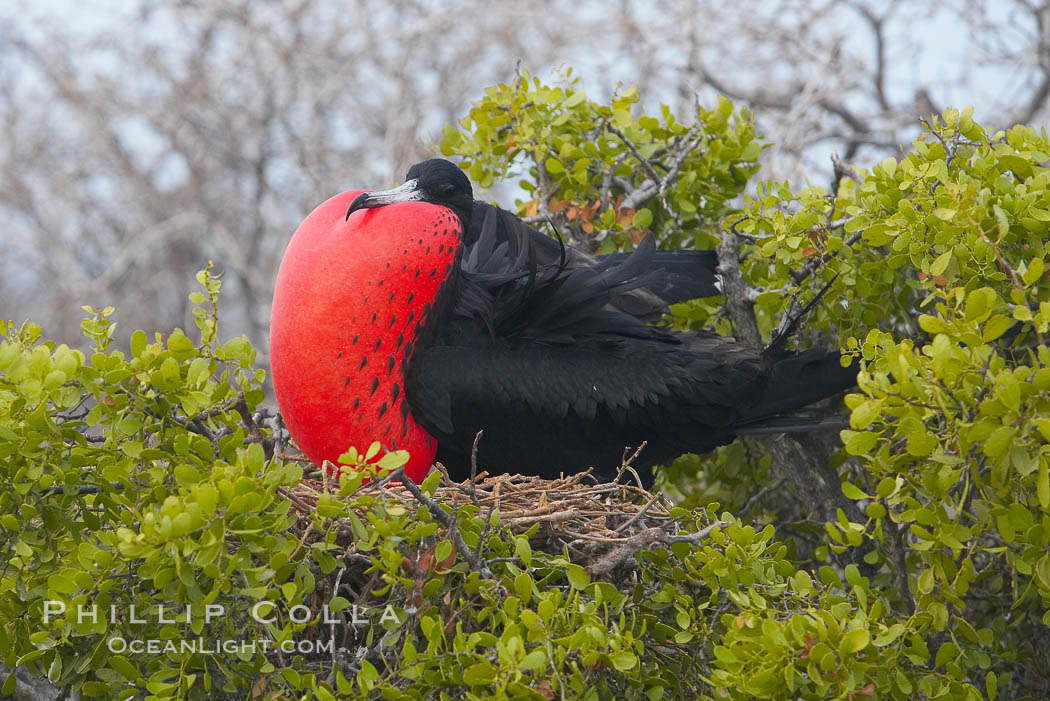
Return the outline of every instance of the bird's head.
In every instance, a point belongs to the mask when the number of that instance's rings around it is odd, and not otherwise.
[[[377,208],[397,203],[413,201],[422,201],[447,207],[455,213],[465,227],[473,206],[473,193],[469,178],[458,166],[444,159],[430,159],[414,165],[408,170],[404,184],[391,190],[362,193],[355,198],[347,211],[347,219],[356,210]]]

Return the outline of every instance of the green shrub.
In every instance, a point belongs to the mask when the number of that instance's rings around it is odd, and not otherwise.
[[[526,77],[512,86],[494,86],[442,140],[443,151],[462,155],[476,183],[516,175],[530,198],[517,203],[521,215],[552,219],[573,238],[603,248],[626,246],[649,226],[666,247],[710,247],[728,231],[743,239],[743,276],[756,290],[754,314],[761,333],[770,334],[791,293],[832,285],[804,331],[808,343],[837,344],[864,359],[858,392],[848,397],[851,425],[836,461],[846,494],[864,517],[813,523],[783,507],[783,490],[768,490],[770,458],[754,444],[739,443],[675,468],[667,488],[683,500],[660,528],[644,524],[586,551],[549,547],[539,524],[524,530],[439,487],[435,472],[414,496],[362,484],[363,474],[394,481],[404,454],[381,455],[378,444],[344,456],[363,470],[318,493],[302,483],[301,465],[283,455],[279,431],[260,409],[262,376],[247,338],[217,342],[218,277],[205,269],[193,297],[197,333],[133,334],[129,352],[113,349],[109,309],[87,310],[87,353],[40,339],[39,327],[3,324],[0,346],[0,470],[9,486],[0,497],[0,649],[6,666],[24,665],[87,697],[118,698],[895,698],[1039,698],[1048,692],[1040,665],[1050,650],[1050,478],[1048,474],[1050,353],[1043,343],[1050,321],[1045,242],[1050,218],[1047,136],[1024,126],[989,134],[965,111],[947,110],[905,155],[860,174],[840,165],[834,193],[759,182],[744,196],[760,150],[749,116],[725,101],[687,122],[639,114],[633,89],[602,105],[589,101],[574,83],[552,88]],[[715,298],[676,306],[676,324],[731,331]],[[114,645],[113,640],[159,642],[158,652]],[[97,606],[97,617],[78,617],[76,606]],[[226,640],[253,645],[211,649]]]

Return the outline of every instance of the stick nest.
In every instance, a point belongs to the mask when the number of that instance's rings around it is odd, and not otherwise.
[[[515,535],[524,534],[538,524],[539,528],[530,536],[531,548],[558,554],[567,549],[573,561],[586,567],[592,575],[606,576],[625,565],[627,569],[633,568],[634,554],[644,548],[681,542],[699,543],[718,522],[696,532],[695,520],[671,516],[672,504],[661,494],[646,490],[630,464],[632,457],[624,462],[618,480],[612,483],[599,483],[589,471],[553,479],[520,475],[479,473],[475,479],[460,483],[452,481],[439,464],[442,480],[434,496],[430,498],[397,472],[375,483],[364,485],[360,490],[383,490],[385,500],[396,501],[413,510],[425,505],[437,522],[446,528],[459,553],[476,569],[485,573],[488,568],[474,550],[466,547],[456,530],[454,520],[442,505],[455,511],[459,506],[473,504],[486,519],[498,508],[498,523]],[[288,495],[307,519],[321,494],[337,491],[337,484],[322,471],[309,474]]]

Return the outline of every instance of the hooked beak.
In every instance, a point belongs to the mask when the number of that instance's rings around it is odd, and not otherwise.
[[[400,186],[389,190],[363,193],[357,196],[353,201],[347,211],[346,219],[356,210],[376,208],[397,203],[423,200],[424,196],[423,192],[418,187],[418,179],[410,179]]]

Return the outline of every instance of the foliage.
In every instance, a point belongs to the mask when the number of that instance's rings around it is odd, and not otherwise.
[[[783,312],[789,292],[812,292],[830,283],[825,300],[807,319],[807,345],[838,343],[865,359],[859,395],[850,396],[851,430],[843,433],[848,458],[842,467],[845,494],[861,506],[868,521],[853,524],[845,514],[826,526],[826,544],[814,552],[831,564],[862,555],[874,594],[897,618],[892,635],[909,638],[913,663],[945,674],[937,678],[901,674],[889,684],[874,684],[877,694],[897,697],[988,694],[1015,697],[1046,692],[1046,679],[1031,671],[1050,649],[1048,597],[1050,586],[1050,493],[1047,404],[1049,354],[1042,338],[1050,325],[1050,278],[1046,274],[1046,242],[1050,217],[1050,148],[1046,135],[1024,125],[989,134],[967,110],[946,109],[900,159],[887,159],[865,174],[837,162],[833,194],[816,186],[796,193],[782,183],[755,183],[739,211],[723,210],[721,227],[743,239],[743,276],[756,291],[754,310],[760,330],[768,335]],[[690,497],[694,502],[720,501],[740,504],[767,480],[768,457],[740,442],[692,463],[707,486]],[[474,115],[513,114],[526,85],[493,89],[471,114],[479,142],[459,150],[471,160],[491,133]],[[677,306],[678,322],[731,331],[715,305],[703,300]],[[603,165],[590,163],[583,202],[601,192]],[[571,111],[556,99],[547,122],[556,124]],[[541,164],[545,146],[527,145],[528,158]],[[594,117],[580,121],[581,129],[592,129]],[[646,169],[635,164],[632,172],[642,179]],[[489,161],[505,158],[495,147]],[[567,100],[573,91],[549,93]]]
[[[590,102],[574,83],[552,89],[525,76],[513,86],[492,87],[460,128],[446,131],[442,148],[459,154],[481,185],[515,172],[532,199],[517,203],[523,215],[552,213],[559,227],[607,247],[624,245],[649,226],[664,246],[707,247],[730,232],[743,240],[742,272],[755,291],[755,315],[762,333],[772,330],[791,292],[831,285],[804,332],[810,342],[839,343],[864,362],[838,464],[845,494],[864,516],[808,525],[814,559],[801,559],[792,524],[753,526],[742,507],[768,479],[768,458],[740,443],[696,462],[702,484],[676,512],[687,533],[675,542],[640,545],[619,569],[599,575],[569,551],[546,552],[464,499],[439,519],[425,501],[396,499],[375,486],[405,458],[373,447],[345,457],[363,469],[306,509],[292,491],[303,470],[273,452],[276,436],[257,411],[261,378],[248,340],[216,341],[217,277],[204,270],[195,301],[199,343],[178,330],[166,336],[133,333],[129,355],[112,348],[108,309],[92,310],[82,329],[93,347],[88,354],[41,339],[39,327],[4,325],[0,354],[0,466],[11,487],[0,497],[0,645],[6,665],[27,664],[60,684],[94,697],[411,698],[1038,698],[1048,691],[1038,663],[1050,652],[1050,421],[1049,281],[1045,245],[1050,214],[1050,146],[1045,135],[1023,126],[989,134],[967,111],[946,110],[900,159],[887,159],[865,174],[837,165],[834,192],[761,182],[743,194],[759,153],[748,117],[724,101],[692,125],[640,115],[630,89],[603,106]],[[267,642],[250,649],[112,651],[113,638]],[[676,323],[729,330],[716,299],[680,305]],[[646,184],[671,172],[664,157],[683,153],[681,167],[661,191]],[[75,618],[76,604],[98,605],[98,620]],[[64,601],[68,609],[43,621],[46,600]],[[264,623],[251,615],[261,601],[275,617]],[[222,604],[224,615],[205,621],[202,608]],[[424,500],[435,494],[434,475],[421,486]],[[291,619],[296,605],[305,607],[307,623]],[[769,508],[757,518],[775,521],[782,513]],[[325,604],[340,624],[325,624]]]
[[[518,184],[532,199],[517,202],[518,214],[542,224],[554,214],[555,223],[577,233],[576,239],[606,248],[622,248],[628,240],[638,241],[644,233],[651,230],[665,248],[711,248],[716,242],[717,223],[732,210],[730,202],[741,192],[756,169],[762,146],[756,139],[752,116],[745,110],[736,111],[729,100],[721,97],[713,111],[697,105],[693,121],[684,123],[664,104],[656,116],[638,112],[639,90],[633,86],[612,97],[608,105],[589,100],[569,70],[565,86],[548,86],[524,72],[514,84],[491,86],[457,127],[448,126],[439,145],[443,154],[464,156],[463,167],[483,189],[511,174],[526,170]]]
[[[860,182],[845,181],[834,202],[818,189],[795,196],[771,188],[755,197],[738,229],[759,236],[751,278],[762,285],[782,280],[821,254],[836,253],[821,268],[822,280],[837,276],[829,296],[849,301],[825,306],[811,324],[839,331],[847,347],[865,359],[859,394],[849,397],[852,430],[843,433],[846,452],[854,457],[844,492],[865,507],[867,522],[828,524],[832,548],[838,552],[872,538],[877,548],[866,556],[886,597],[900,611],[911,612],[906,628],[938,642],[934,663],[959,681],[969,680],[989,694],[1018,674],[1011,696],[1046,687],[1031,671],[1050,649],[1046,628],[1050,621],[1050,483],[1048,477],[1050,422],[1046,420],[1050,356],[1043,337],[1050,322],[1050,281],[1045,274],[1050,203],[1050,145],[1045,134],[1022,126],[990,134],[972,119],[972,110],[947,110],[914,145],[914,153],[884,161]]]
[[[265,464],[263,445],[249,440],[243,419],[261,399],[262,371],[251,368],[256,354],[245,337],[217,344],[215,311],[220,282],[208,269],[197,275],[206,292],[191,295],[201,341],[196,344],[181,330],[149,339],[141,330],[132,334],[130,354],[112,348],[111,308],[90,310],[81,327],[92,348],[89,354],[41,339],[39,326],[4,324],[5,339],[0,345],[0,468],[9,487],[0,498],[3,574],[0,584],[0,645],[8,665],[33,663],[59,686],[74,684],[84,695],[110,697],[126,685],[131,694],[165,697],[232,683],[204,674],[208,664],[202,655],[130,655],[106,646],[111,638],[171,640],[224,637],[239,625],[248,601],[298,597],[312,588],[313,573],[299,563],[285,564],[297,541],[286,531],[290,524],[289,503],[277,497],[279,488],[297,482],[302,472],[296,465]],[[218,665],[231,679],[264,671],[252,657],[230,657]],[[228,614],[206,624],[203,616],[174,615],[172,611],[218,603],[231,607]],[[44,624],[46,601],[53,603],[52,614]],[[291,628],[272,630],[278,638]]]
[[[461,690],[477,698],[656,698],[699,694],[749,678],[734,694],[767,695],[784,682],[804,696],[862,690],[866,677],[852,672],[828,679],[812,671],[838,669],[844,659],[872,669],[877,655],[902,648],[887,636],[886,609],[865,609],[867,585],[847,570],[851,590],[827,567],[818,582],[792,565],[769,527],[759,532],[726,513],[713,525],[705,512],[680,509],[671,515],[691,524],[671,547],[643,551],[629,579],[598,580],[565,553],[533,552],[529,533],[514,535],[500,524],[498,511],[482,514],[469,503],[455,511],[456,531],[493,569],[490,579],[473,570],[424,505],[404,503],[360,486],[404,463],[405,454],[350,450],[342,462],[360,467],[298,521],[288,490],[303,475],[298,465],[267,457],[252,411],[261,375],[249,369],[254,353],[245,339],[216,344],[217,279],[205,270],[199,278],[208,293],[194,293],[201,339],[195,346],[181,330],[152,342],[136,331],[129,356],[111,347],[110,309],[93,310],[82,328],[95,347],[90,356],[40,339],[37,327],[10,328],[0,350],[0,413],[9,490],[3,497],[3,569],[0,628],[7,666],[28,665],[87,697],[160,698],[280,697],[303,690],[319,698],[376,696],[406,699]],[[353,603],[338,586],[344,576],[361,595]],[[824,610],[855,611],[845,623]],[[421,488],[432,496],[437,472]],[[778,646],[771,655],[766,636]]]

